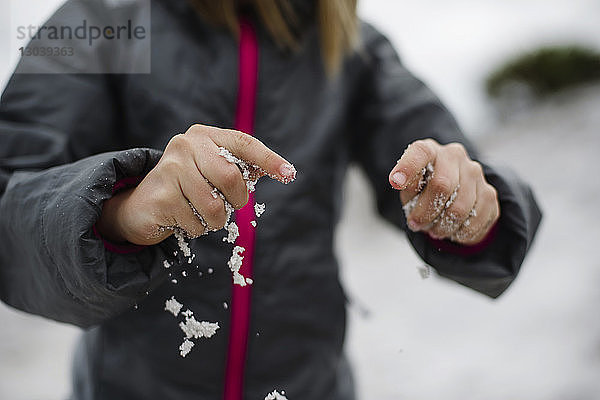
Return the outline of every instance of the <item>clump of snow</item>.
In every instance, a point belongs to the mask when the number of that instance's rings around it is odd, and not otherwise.
[[[431,275],[431,268],[430,266],[425,264],[425,265],[418,266],[417,269],[422,279],[428,279]]]
[[[180,311],[183,306],[183,304],[179,303],[172,295],[171,299],[166,300],[165,305],[165,310],[170,312],[176,317],[177,317]]]
[[[444,194],[440,193],[436,193],[433,199],[432,206],[435,213],[435,214],[439,214],[444,209],[446,202],[446,198]]]
[[[238,226],[235,222],[231,222],[225,225],[225,229],[227,230],[228,236],[223,238],[223,241],[231,243],[234,243],[237,238],[239,235],[239,230]]]
[[[231,271],[233,275],[233,283],[241,286],[245,286],[252,283],[252,281],[248,282],[247,280],[239,271],[242,265],[243,259],[244,258],[241,254],[245,251],[245,248],[240,246],[235,246],[231,257],[227,264]]]
[[[168,260],[164,260],[163,263],[164,268],[166,268],[167,269],[171,267],[171,265],[169,261]]]
[[[445,206],[446,210],[448,208],[452,205],[456,198],[458,193],[458,191],[460,188],[460,184],[458,184],[456,188],[455,188],[447,202],[446,202]]]
[[[408,216],[413,210],[417,205],[421,194],[417,194],[403,206],[403,210],[406,216]]]
[[[219,155],[225,158],[229,162],[238,165],[241,170],[243,178],[246,183],[247,189],[250,192],[254,192],[256,184],[260,175],[255,172],[262,171],[258,166],[252,165],[243,160],[240,159],[233,155],[230,151],[223,147],[219,147]],[[258,177],[255,175],[259,175]]]
[[[295,180],[297,175],[297,171],[293,164],[285,164],[282,166],[282,170],[284,178],[284,183],[287,184],[294,181]]]
[[[448,212],[445,209],[440,216],[433,222],[438,222],[440,227],[447,231],[453,231],[457,228],[459,223],[458,216],[452,212]]]
[[[425,166],[427,167],[422,168],[420,181],[418,183],[417,188],[420,193],[434,176],[434,168],[431,162],[430,162]]]
[[[234,211],[234,207],[228,202],[223,194],[219,192],[219,195],[222,199],[224,201],[226,213],[226,221],[228,222],[230,219]]]
[[[256,218],[260,218],[261,216],[264,212],[266,208],[266,207],[264,203],[256,203],[254,206]]]
[[[254,192],[256,189],[257,179],[251,180],[253,179],[246,179],[246,177],[244,176],[248,192]]]
[[[187,339],[186,338],[179,348],[181,357],[186,357],[186,356],[191,350],[194,345],[195,344],[191,341]]]
[[[281,391],[281,393],[280,393],[276,390],[274,390],[274,391],[268,394],[267,395],[264,400],[288,400],[286,396],[285,395],[285,391]]]
[[[188,258],[187,261],[188,264],[191,264],[193,259],[195,258],[195,254],[192,253],[188,243],[187,242],[185,238],[184,233],[181,229],[174,229],[174,235],[177,240],[178,246],[184,256]]]
[[[190,248],[188,244],[185,239],[183,232],[180,230],[175,230],[174,235],[177,240],[178,245],[180,249],[185,257],[190,257],[192,253]]]
[[[195,344],[190,339],[208,338],[212,337],[217,331],[220,328],[218,322],[197,321],[190,309],[186,309],[186,311],[180,313],[186,319],[178,325],[184,334],[184,341],[179,347],[180,355],[185,358]],[[179,302],[172,296],[165,304],[165,310],[171,312],[176,318],[183,307],[183,304]]]
[[[252,227],[256,228],[257,224],[258,223],[254,220],[253,219],[250,223]]]
[[[213,323],[205,321],[197,321],[193,315],[185,317],[185,322],[181,322],[179,325],[181,329],[184,333],[186,339],[198,339],[204,337],[209,338],[213,336],[220,327],[219,326],[218,322]]]
[[[421,177],[417,185],[417,189],[418,193],[403,206],[403,211],[407,217],[419,203],[420,195],[426,186],[433,177],[434,175],[434,169],[433,165],[429,162],[421,171]]]
[[[219,155],[223,157],[229,162],[235,164],[242,163],[242,161],[236,157],[227,149],[223,147],[219,147]]]

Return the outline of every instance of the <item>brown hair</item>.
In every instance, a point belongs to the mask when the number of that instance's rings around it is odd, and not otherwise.
[[[330,75],[335,74],[339,69],[344,57],[356,49],[359,43],[358,36],[357,0],[317,0],[317,17],[320,31],[321,49],[325,67]],[[266,28],[277,45],[283,49],[297,50],[299,44],[299,39],[295,30],[298,24],[298,18],[290,0],[245,0],[254,7]],[[203,17],[214,24],[226,26],[235,35],[239,35],[237,8],[240,0],[190,0]]]

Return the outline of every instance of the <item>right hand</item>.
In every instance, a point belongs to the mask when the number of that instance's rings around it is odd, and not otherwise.
[[[257,139],[241,132],[194,124],[186,133],[174,136],[170,141],[157,165],[151,170],[137,187],[120,192],[104,203],[102,214],[96,226],[102,236],[114,242],[128,242],[140,245],[151,245],[161,242],[173,233],[173,228],[182,229],[189,237],[198,237],[207,230],[221,229],[227,221],[224,201],[218,196],[213,196],[213,188],[217,188],[235,209],[242,208],[248,201],[249,196],[246,184],[238,167],[219,155],[219,147],[224,147],[237,157],[262,169],[262,174],[266,174],[282,182],[288,182],[295,177],[295,170],[292,165]],[[204,219],[206,227],[194,213],[190,203]]]

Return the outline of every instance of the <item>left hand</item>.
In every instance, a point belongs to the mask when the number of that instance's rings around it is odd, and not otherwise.
[[[413,231],[421,231],[427,233],[434,239],[448,239],[464,245],[473,245],[482,241],[499,218],[500,210],[496,189],[486,181],[481,165],[475,161],[471,160],[464,147],[458,143],[442,145],[432,139],[417,140],[409,145],[389,176],[390,183],[395,189],[400,190],[400,196],[405,208],[408,226]]]

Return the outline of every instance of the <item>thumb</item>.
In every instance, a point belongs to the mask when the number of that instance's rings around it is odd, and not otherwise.
[[[238,131],[232,130],[217,129],[212,132],[213,140],[219,145],[226,148],[237,157],[256,166],[265,172],[267,175],[284,183],[288,183],[292,181],[296,178],[296,170],[293,165],[278,154],[269,148],[259,140],[250,135]]]
[[[427,167],[429,163],[434,164],[437,156],[438,143],[432,139],[426,139],[413,142],[408,146],[401,157],[391,171],[389,175],[389,181],[392,187],[398,190],[404,190],[410,187],[417,185],[419,181],[423,176],[423,169]]]

